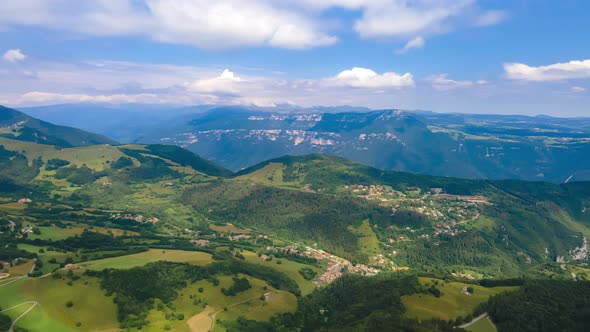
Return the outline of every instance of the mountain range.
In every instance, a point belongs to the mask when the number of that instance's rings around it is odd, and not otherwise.
[[[189,226],[186,220],[203,223],[207,220],[222,222],[230,221],[277,236],[316,245],[356,262],[370,263],[373,256],[387,253],[388,259],[393,264],[425,269],[471,269],[483,274],[495,275],[499,272],[515,276],[550,262],[588,259],[585,238],[590,235],[590,189],[585,182],[572,182],[562,186],[541,182],[472,180],[380,170],[339,157],[322,154],[282,157],[265,161],[235,173],[173,145],[112,145],[112,141],[99,141],[101,145],[70,147],[46,144],[53,141],[31,142],[27,136],[0,137],[3,149],[2,175],[5,185],[20,186],[19,191],[9,186],[5,194],[27,191],[40,195],[36,200],[56,200],[48,194],[48,187],[64,204],[81,204],[100,210],[122,209],[130,205],[143,214],[150,214],[179,227]],[[338,124],[337,131],[359,137],[357,132],[380,128],[396,135],[387,139],[383,149],[409,145],[407,138],[416,137],[441,142],[440,134],[425,131],[422,123],[403,112],[387,111],[355,113],[312,115],[304,114],[275,119],[268,113],[245,113],[241,110],[231,114],[216,112],[205,113],[196,123],[204,131],[213,131],[224,121],[226,128],[240,120],[254,127],[261,121],[267,126],[289,124],[303,128],[314,122],[314,132],[334,132],[332,125]],[[174,195],[157,198],[161,203],[157,206],[143,199],[142,188],[162,181],[179,181]],[[362,247],[362,236],[369,236],[376,242],[370,249]],[[12,121],[19,123],[26,116],[12,110]],[[166,207],[190,212],[180,218]],[[290,142],[289,138],[278,134],[271,142]],[[239,145],[245,149],[259,138],[253,137]],[[60,132],[65,137],[72,135],[71,128],[63,127]],[[94,137],[90,134],[74,130],[80,137]],[[212,140],[206,143],[211,147],[217,141],[211,132]],[[27,118],[28,123],[35,123],[35,119]],[[310,144],[307,140],[296,145]],[[67,140],[54,138],[58,143]],[[359,230],[363,226],[364,235]]]
[[[381,169],[466,178],[517,179],[558,183],[590,179],[590,119],[492,115],[444,114],[422,111],[380,110],[375,111],[359,108],[257,108],[204,106],[193,108],[167,108],[162,106],[136,105],[114,108],[110,106],[59,105],[39,108],[30,108],[23,111],[47,120],[91,130],[125,143],[174,144],[190,150],[229,169],[236,171],[282,155],[303,155],[315,153],[333,154]],[[148,111],[136,116],[142,108]]]

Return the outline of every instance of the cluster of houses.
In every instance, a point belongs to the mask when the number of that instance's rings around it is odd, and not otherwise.
[[[467,232],[464,230],[459,230],[456,226],[454,222],[450,225],[435,225],[435,235],[439,235],[444,234],[454,236],[458,235],[460,233]]]
[[[239,234],[237,235],[229,235],[228,238],[230,241],[234,241],[245,240],[252,238],[252,236],[244,234]]]
[[[13,266],[17,265],[22,262],[24,262],[25,261],[21,258],[20,257],[13,259],[11,262],[5,261],[0,262],[0,267],[3,269],[8,269]]]
[[[378,200],[383,202],[390,201],[394,198],[401,197],[405,197],[404,193],[394,191],[391,187],[380,185],[345,185],[344,188],[351,191],[356,194],[362,195],[368,200]]]
[[[199,247],[205,247],[209,246],[210,242],[209,240],[203,239],[194,239],[190,241],[193,244]]]
[[[452,272],[451,274],[452,276],[466,279],[473,280],[476,278],[471,275],[471,274],[455,272]]]
[[[125,214],[117,213],[111,215],[111,219],[122,220],[128,220],[137,222],[142,223],[148,223],[155,224],[159,222],[159,219],[155,217],[149,217],[147,218],[140,214],[135,215],[131,214]]]
[[[70,271],[74,271],[80,269],[80,267],[78,265],[74,264],[66,264],[64,267],[65,270]]]

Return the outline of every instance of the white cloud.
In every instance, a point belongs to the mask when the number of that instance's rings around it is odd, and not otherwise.
[[[429,34],[438,33],[448,29],[449,20],[464,14],[473,5],[473,0],[441,0],[437,1],[427,0],[417,0],[413,1],[399,0],[385,0],[381,1],[367,1],[362,17],[355,24],[355,30],[364,38],[402,37]]]
[[[482,11],[477,5],[477,0],[250,0],[105,0],[83,1],[61,0],[20,0],[16,1],[0,1],[0,27],[37,26],[88,36],[140,36],[161,42],[192,45],[203,48],[226,48],[267,46],[291,49],[300,49],[330,45],[339,41],[330,29],[324,14],[333,9],[341,9],[361,14],[354,22],[354,30],[363,38],[412,38],[447,32],[476,19],[476,25],[488,25],[497,23],[506,16],[502,11]]]
[[[586,90],[586,88],[578,86],[575,86],[571,88],[571,91],[574,92],[578,93],[585,92]]]
[[[538,82],[547,81],[555,81],[573,79],[579,79],[590,78],[590,59],[586,60],[578,61],[571,61],[564,63],[559,63],[543,66],[535,67],[520,63],[510,63],[504,64],[505,75],[509,78],[515,80],[534,81]]]
[[[424,47],[425,43],[425,41],[423,37],[419,36],[412,39],[407,42],[402,49],[400,49],[396,52],[399,54],[403,54],[407,52],[412,49],[419,49]]]
[[[3,58],[7,61],[14,63],[21,61],[23,61],[27,56],[19,49],[12,49],[7,51],[3,54]]]
[[[334,77],[326,79],[325,81],[328,85],[339,86],[343,86],[355,88],[393,88],[412,87],[415,85],[412,73],[407,73],[400,75],[394,72],[386,72],[381,75],[370,69],[355,67],[351,69],[342,71]]]
[[[283,48],[296,49],[327,45],[337,42],[337,38],[323,32],[319,23],[300,10],[295,10],[264,0],[220,0],[216,1],[204,0],[108,0],[86,1],[51,0],[24,0],[18,1],[0,1],[0,25],[28,25],[48,27],[52,29],[70,31],[85,35],[96,36],[144,36],[163,42],[194,45],[205,48],[226,48],[256,46],[270,46]]]
[[[508,17],[508,13],[506,11],[498,10],[488,10],[490,11],[486,11],[477,17],[475,24],[478,26],[489,26],[497,24],[503,21]]]
[[[484,80],[471,81],[469,80],[460,81],[449,79],[447,74],[440,74],[438,75],[434,75],[427,78],[426,81],[430,83],[433,88],[440,91],[446,91],[453,90],[459,88],[471,87],[474,86],[487,84],[488,82]]]
[[[406,95],[410,90],[400,88],[415,86],[412,74],[397,74],[393,72],[377,73],[371,69],[355,68],[343,71],[331,77],[310,79],[302,78],[286,78],[261,69],[252,69],[242,68],[239,74],[228,70],[161,64],[149,64],[115,61],[91,61],[66,63],[51,61],[41,61],[36,59],[27,64],[27,70],[34,70],[35,76],[22,75],[22,69],[8,64],[0,65],[0,76],[11,77],[11,80],[0,80],[0,104],[23,106],[84,102],[127,103],[166,103],[178,105],[211,104],[230,104],[268,106],[288,103],[308,106],[346,102],[369,105],[384,105],[376,104],[375,91],[382,91],[380,98],[392,98],[399,95]]]
[[[188,85],[188,88],[194,91],[206,93],[220,93],[235,94],[239,92],[238,85],[243,82],[241,78],[235,75],[231,70],[225,69],[219,76],[212,78],[208,79],[198,80]]]

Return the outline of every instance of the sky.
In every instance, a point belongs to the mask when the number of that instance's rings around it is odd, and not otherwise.
[[[0,104],[16,107],[69,103],[136,103],[182,105],[211,104],[251,105],[273,107],[289,104],[305,107],[347,105],[375,108],[415,109],[447,112],[576,116],[590,116],[590,2],[581,0],[239,0],[13,0],[0,2]]]

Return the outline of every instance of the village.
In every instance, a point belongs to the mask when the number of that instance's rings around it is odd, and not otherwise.
[[[139,223],[154,224],[158,223],[160,221],[158,218],[154,217],[147,217],[147,218],[140,214],[134,215],[135,214],[125,213],[126,214],[118,213],[114,213],[116,214],[111,214],[110,218],[112,219],[119,220],[125,220],[134,221]]]

